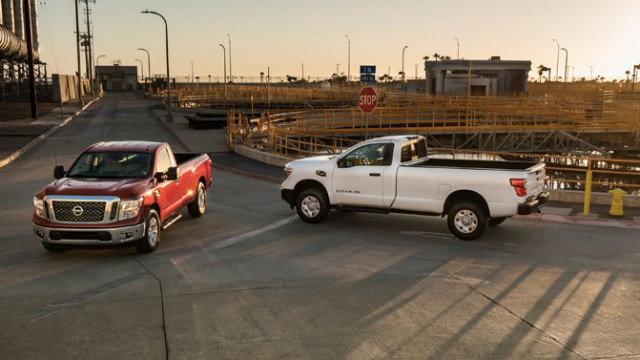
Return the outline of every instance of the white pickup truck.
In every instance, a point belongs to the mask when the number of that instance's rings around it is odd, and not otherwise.
[[[521,161],[494,161],[437,159],[428,157],[425,137],[420,136],[404,135],[375,138],[362,142],[336,156],[322,156],[295,160],[284,165],[285,179],[281,186],[281,196],[291,207],[295,207],[300,218],[309,223],[317,223],[323,221],[331,208],[342,210],[386,213],[390,212],[441,216],[447,216],[448,227],[452,234],[463,240],[477,239],[488,226],[500,225],[507,217],[536,213],[548,197],[548,192],[543,191],[545,175],[545,163]]]

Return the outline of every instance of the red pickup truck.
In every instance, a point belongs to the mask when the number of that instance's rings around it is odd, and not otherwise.
[[[54,175],[56,180],[37,193],[33,200],[34,204],[33,227],[36,238],[40,240],[45,249],[55,251],[70,247],[87,247],[136,245],[138,252],[147,253],[154,251],[160,240],[160,232],[182,217],[179,210],[186,206],[191,217],[201,217],[205,211],[207,191],[211,184],[211,160],[207,154],[174,154],[167,143],[140,141],[97,142],[84,151],[66,173],[63,166],[55,166]]]

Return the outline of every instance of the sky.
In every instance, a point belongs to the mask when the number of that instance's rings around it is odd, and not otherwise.
[[[538,65],[550,66],[555,77],[558,50],[557,42],[568,51],[568,77],[604,76],[608,79],[623,79],[634,64],[640,64],[640,0],[385,0],[96,0],[90,3],[94,40],[94,57],[101,55],[100,66],[119,61],[124,65],[140,65],[136,59],[142,60],[147,75],[147,55],[137,48],[145,48],[150,52],[151,73],[166,74],[165,29],[161,17],[140,12],[147,9],[159,12],[166,18],[169,30],[170,70],[172,77],[190,77],[192,62],[194,74],[204,80],[209,76],[221,77],[224,69],[222,43],[227,49],[227,69],[229,73],[229,36],[231,40],[231,66],[234,77],[258,77],[269,68],[271,76],[301,76],[303,65],[305,76],[328,78],[337,71],[347,74],[349,45],[347,35],[351,44],[350,74],[358,77],[359,65],[376,65],[378,77],[389,71],[395,78],[402,67],[402,50],[405,45],[405,71],[408,78],[414,78],[417,66],[419,76],[424,77],[423,56],[436,53],[456,58],[458,37],[460,58],[485,60],[498,55],[504,60],[531,60],[533,69],[528,76],[537,78]],[[48,63],[48,73],[74,74],[76,67],[74,0],[39,0],[40,60]],[[560,50],[560,77],[564,72],[565,52]],[[83,21],[80,32],[87,31]]]

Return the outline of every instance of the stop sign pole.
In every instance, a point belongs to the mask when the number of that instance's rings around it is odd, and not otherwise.
[[[369,114],[373,113],[376,108],[378,104],[378,97],[376,92],[374,88],[368,86],[361,89],[358,98],[358,105],[360,109],[365,115],[365,139],[369,138],[368,137],[368,130]]]

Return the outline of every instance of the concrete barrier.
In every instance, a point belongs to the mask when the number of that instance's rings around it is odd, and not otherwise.
[[[564,190],[550,190],[549,201],[554,201],[584,204],[584,191]],[[591,192],[591,205],[611,205],[612,195],[608,193],[596,192]],[[640,196],[632,195],[623,195],[623,203],[624,207],[629,207],[640,208]]]

